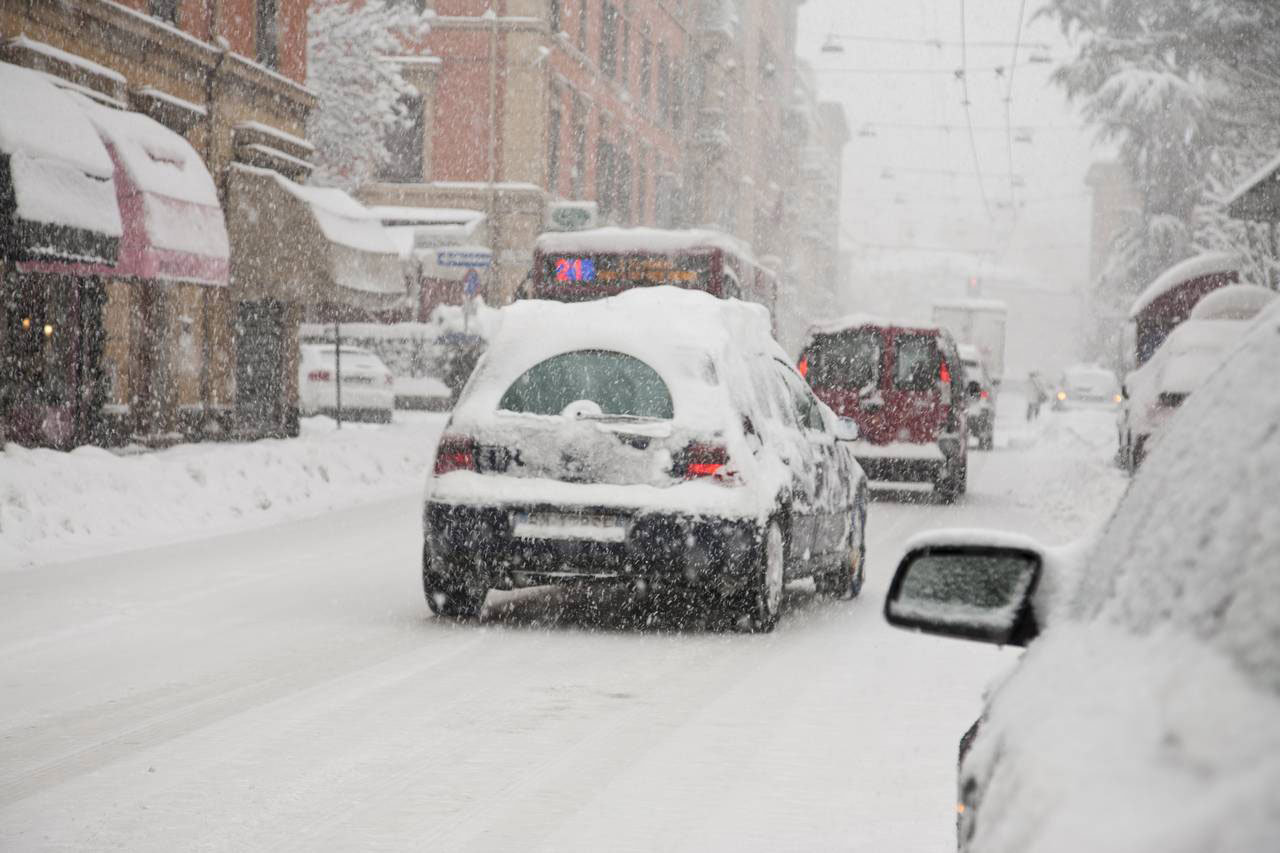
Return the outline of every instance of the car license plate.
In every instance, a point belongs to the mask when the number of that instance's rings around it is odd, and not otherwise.
[[[531,539],[585,540],[605,542],[624,542],[626,538],[626,519],[622,516],[598,513],[517,512],[513,516],[513,534],[516,538]]]

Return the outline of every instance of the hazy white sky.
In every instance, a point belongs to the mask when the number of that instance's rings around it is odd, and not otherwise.
[[[973,262],[978,273],[995,263],[1024,270],[1033,286],[1060,289],[1083,288],[1087,276],[1090,202],[1082,179],[1092,161],[1104,155],[1059,90],[1048,82],[1054,64],[1027,64],[1040,42],[1056,64],[1068,55],[1068,46],[1052,21],[1032,19],[1042,0],[1028,0],[1011,95],[1012,126],[1031,129],[1031,141],[1008,143],[1004,129],[1012,47],[979,44],[1015,40],[1020,0],[969,0],[964,5],[970,106],[978,161],[993,217],[986,215],[965,123],[962,86],[952,72],[962,65],[960,0],[809,0],[800,7],[799,53],[815,67],[820,96],[843,103],[853,136],[846,150],[842,224],[845,244],[866,260],[913,245],[916,252],[940,248],[989,250],[986,260]],[[846,36],[843,54],[820,51],[828,32]],[[856,40],[868,38],[941,40],[942,47]],[[954,125],[951,132],[893,125]],[[1013,169],[1025,186],[1010,187],[1010,147]],[[1012,196],[1025,201],[1015,217],[1008,204]],[[876,136],[859,135],[866,124]],[[1006,66],[1002,78],[992,69]]]

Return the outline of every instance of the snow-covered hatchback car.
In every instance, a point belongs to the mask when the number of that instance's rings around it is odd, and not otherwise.
[[[778,619],[785,579],[813,575],[821,591],[844,597],[856,595],[862,584],[866,502],[865,478],[843,440],[855,434],[814,397],[770,334],[769,315],[761,306],[668,287],[658,287],[585,303],[524,301],[508,307],[440,439],[424,508],[423,583],[428,603],[436,614],[469,617],[479,613],[489,589],[588,581],[690,587],[703,591],[718,616],[746,620],[758,630],[770,630]]]
[[[990,853],[1069,850],[1126,853],[1275,850],[1280,831],[1280,506],[1275,499],[1280,479],[1280,391],[1274,368],[1280,361],[1280,308],[1272,308],[1248,326],[1221,365],[1188,400],[1132,483],[1098,542],[1050,549],[1032,540],[991,531],[933,531],[910,543],[886,599],[886,616],[896,625],[934,633],[1030,647],[1013,672],[989,695],[981,721],[961,743],[958,838],[962,849]]]

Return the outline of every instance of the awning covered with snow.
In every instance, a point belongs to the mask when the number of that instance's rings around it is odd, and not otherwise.
[[[0,62],[0,256],[22,261],[56,261],[113,265],[117,258],[123,229],[117,201],[113,162],[92,124],[70,94],[60,91],[43,74]]]
[[[104,107],[73,94],[103,140],[114,163],[117,200],[124,227],[118,261],[111,275],[149,280],[166,280],[225,286],[229,279],[229,242],[215,183],[198,153],[184,138],[143,114]]]
[[[271,170],[239,164],[231,166],[228,193],[228,223],[237,251],[232,260],[232,282],[243,299],[276,299],[310,305],[333,304],[368,310],[385,310],[396,307],[407,293],[399,253],[377,218],[348,194],[337,189],[302,186]]]

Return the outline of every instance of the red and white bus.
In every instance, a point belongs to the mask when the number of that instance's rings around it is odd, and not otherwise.
[[[530,283],[521,296],[559,301],[584,301],[610,296],[632,288],[665,285],[705,291],[720,298],[736,298],[761,304],[776,318],[777,275],[756,262],[748,246],[721,232],[708,229],[675,230],[608,227],[581,231],[544,233],[537,240]]]

